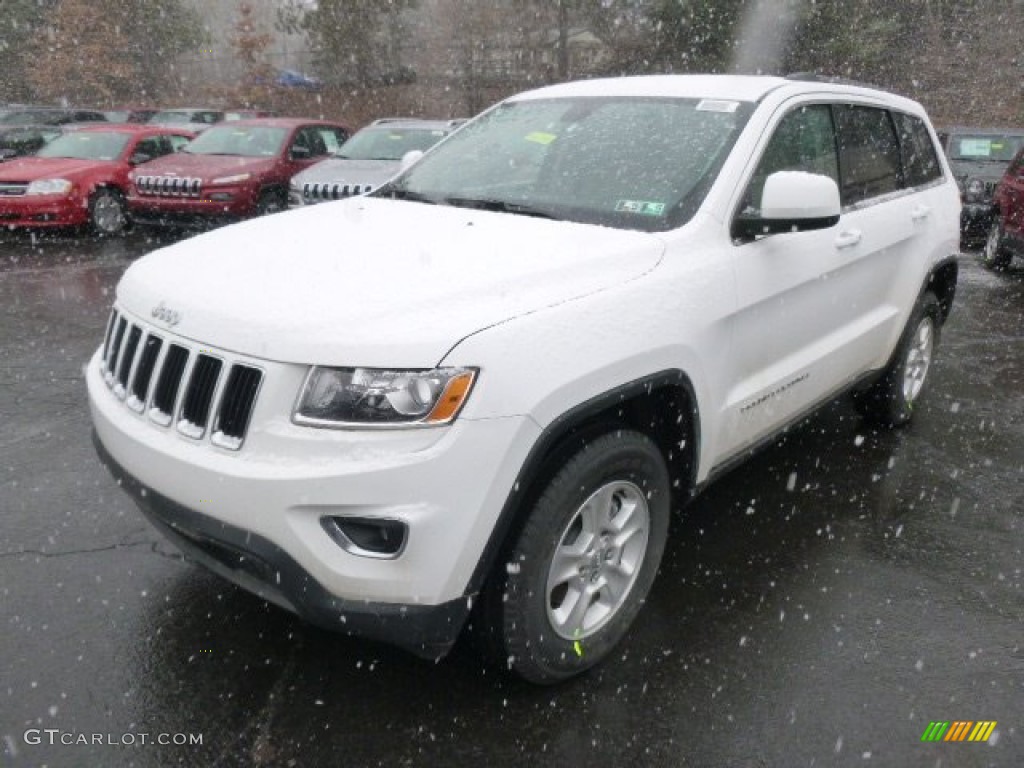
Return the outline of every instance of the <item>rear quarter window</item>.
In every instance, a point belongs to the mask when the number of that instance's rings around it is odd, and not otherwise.
[[[942,177],[942,171],[937,152],[927,127],[921,118],[903,113],[893,113],[894,121],[898,129],[905,181],[911,187],[925,185]]]

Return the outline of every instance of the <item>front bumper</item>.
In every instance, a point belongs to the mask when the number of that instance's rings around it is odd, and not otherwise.
[[[986,237],[991,224],[993,215],[992,204],[988,203],[964,203],[961,209],[960,228],[962,237],[974,239]]]
[[[231,200],[221,200],[206,196],[193,198],[179,197],[163,197],[156,195],[139,195],[133,191],[128,199],[128,211],[132,220],[142,224],[161,226],[191,228],[202,228],[240,221],[255,214],[255,198],[247,189],[214,190],[216,194],[230,194]]]
[[[88,222],[88,209],[86,203],[74,197],[64,196],[58,197],[45,195],[0,198],[0,226],[15,227],[65,227],[82,225]]]
[[[135,410],[104,380],[99,349],[85,372],[93,423],[101,455],[154,523],[195,559],[238,584],[324,627],[392,642],[424,655],[439,655],[454,641],[476,587],[471,582],[501,509],[539,429],[529,418],[460,419],[448,427],[367,431],[316,429],[294,425],[289,418],[307,367],[253,360],[203,345],[201,352],[261,367],[265,375],[241,450],[224,449],[207,437],[193,438],[171,425],[155,424],[144,409]],[[409,531],[402,551],[390,559],[373,558],[345,548],[325,530],[324,517],[398,521]]]
[[[445,656],[454,644],[470,610],[470,601],[462,598],[431,606],[383,603],[341,598],[331,593],[315,580],[288,553],[265,538],[184,507],[141,483],[114,460],[94,431],[93,439],[99,458],[152,524],[191,560],[245,589],[300,616],[311,623],[335,632],[392,643],[423,658],[436,659]]]

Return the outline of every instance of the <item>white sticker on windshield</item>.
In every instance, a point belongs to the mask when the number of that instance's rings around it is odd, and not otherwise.
[[[733,113],[739,108],[739,102],[735,101],[721,100],[704,99],[697,104],[696,111],[703,111],[727,113]]]

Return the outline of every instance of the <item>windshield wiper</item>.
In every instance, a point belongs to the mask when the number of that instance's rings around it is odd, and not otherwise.
[[[454,197],[448,197],[444,199],[444,203],[456,207],[462,207],[490,211],[501,212],[557,220],[559,218],[549,211],[518,203],[498,199],[484,198]]]
[[[402,200],[432,204],[437,204],[437,200],[422,193],[396,187],[380,188],[374,196],[397,200]]]

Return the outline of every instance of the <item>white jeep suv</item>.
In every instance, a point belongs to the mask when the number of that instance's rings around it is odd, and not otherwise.
[[[470,614],[500,661],[533,682],[564,680],[603,659],[628,630],[653,581],[665,545],[670,512],[727,468],[842,391],[852,391],[865,416],[893,425],[909,420],[926,382],[940,328],[952,308],[957,274],[959,194],[921,105],[868,87],[817,80],[727,76],[653,76],[568,83],[521,94],[493,107],[372,195],[300,209],[229,227],[161,249],[132,264],[121,280],[104,342],[88,364],[88,386],[98,451],[154,524],[198,563],[323,627],[387,641],[435,659],[449,650]]]

